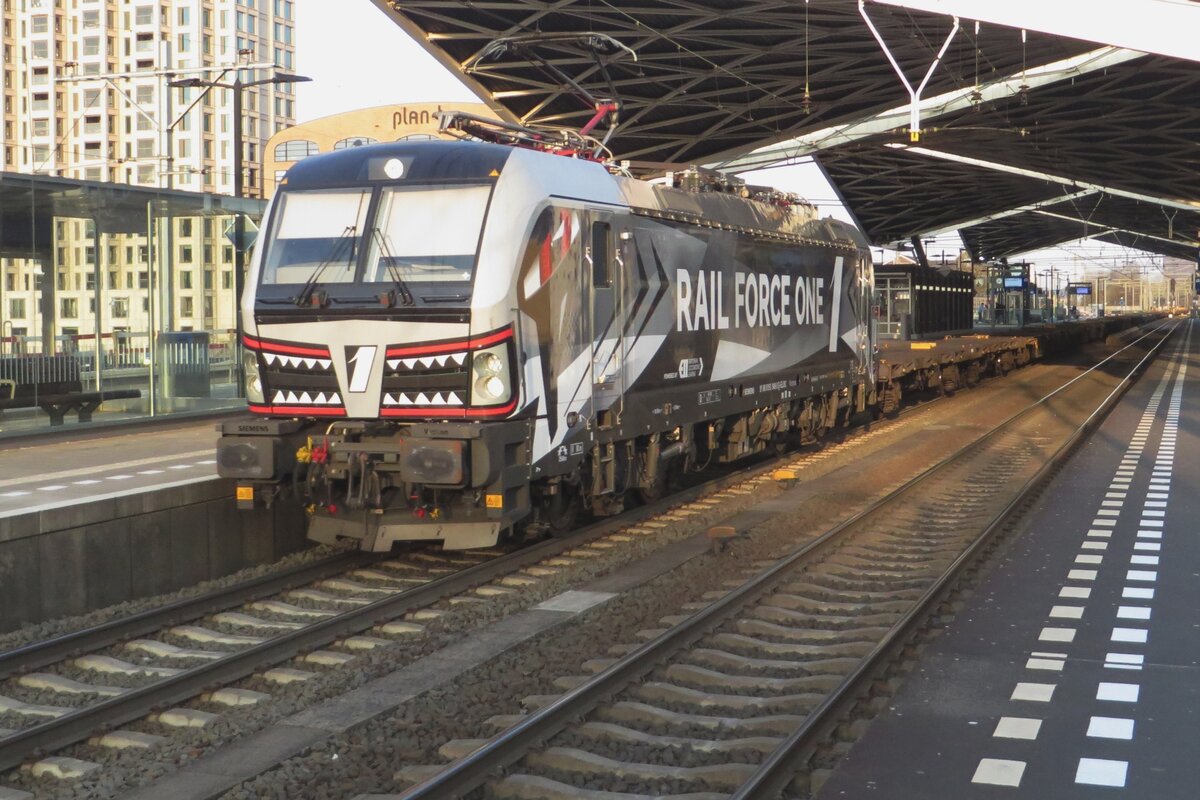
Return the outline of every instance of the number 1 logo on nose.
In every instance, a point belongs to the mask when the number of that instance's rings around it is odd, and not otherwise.
[[[356,348],[346,347],[347,357],[346,362],[349,374],[349,380],[348,393],[365,393],[372,372],[372,368],[378,346],[360,346]],[[353,355],[350,354],[353,349]]]

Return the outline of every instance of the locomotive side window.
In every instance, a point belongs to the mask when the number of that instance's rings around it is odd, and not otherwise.
[[[354,282],[360,243],[365,232],[365,222],[371,194],[369,190],[349,191],[287,192],[280,196],[261,280],[263,284],[304,284],[320,269],[320,280],[325,283],[347,283]]]
[[[524,297],[531,297],[557,273],[560,268],[569,266],[577,270],[582,253],[584,236],[578,211],[561,208],[546,208],[539,215],[535,223],[522,261],[520,279]]]
[[[388,282],[396,275],[405,281],[420,282],[469,282],[472,276],[484,218],[491,190],[489,185],[447,188],[386,189],[383,193],[369,245],[366,276],[367,282]]]
[[[611,226],[607,223],[593,223],[592,230],[591,261],[592,266],[593,286],[597,288],[605,288],[611,286],[609,243]]]

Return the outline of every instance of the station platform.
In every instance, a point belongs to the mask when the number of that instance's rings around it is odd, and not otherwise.
[[[0,462],[0,519],[73,505],[180,486],[216,479],[215,444],[218,435],[213,419],[140,431],[116,427],[100,435],[92,434],[84,438],[29,439],[7,446]]]
[[[240,512],[232,501],[234,484],[217,476],[215,456],[216,422],[210,418],[151,427],[116,427],[105,430],[56,432],[51,436],[7,443],[0,461],[0,632],[61,617],[82,614],[119,603],[180,590],[250,567],[271,563],[308,546],[300,508],[291,506]]]
[[[925,798],[1193,798],[1200,780],[1194,733],[1200,723],[1200,622],[1195,605],[1200,582],[1200,539],[1193,534],[1200,509],[1200,464],[1192,456],[1200,445],[1200,323],[1185,321],[1158,359],[1074,456],[1033,511],[1022,536],[1012,542],[942,634],[926,646],[916,668],[883,713],[822,785],[818,800],[885,797],[894,800]]]

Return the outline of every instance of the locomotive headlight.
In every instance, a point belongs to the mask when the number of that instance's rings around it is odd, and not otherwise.
[[[507,345],[501,345],[477,352],[472,361],[473,380],[472,385],[472,405],[481,406],[497,405],[508,401],[511,396],[510,376],[507,361]]]
[[[473,367],[477,375],[484,377],[490,377],[502,375],[504,365],[503,360],[494,350],[486,350],[476,354],[473,363]]]
[[[245,388],[248,401],[254,403],[261,403],[265,401],[261,376],[259,371],[257,354],[252,351],[244,351],[243,356],[243,363],[245,375]]]

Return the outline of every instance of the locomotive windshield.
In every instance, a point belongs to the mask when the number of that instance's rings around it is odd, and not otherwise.
[[[394,289],[417,302],[468,302],[484,218],[491,191],[491,185],[427,186],[355,190],[287,190],[279,198],[261,271],[260,299],[268,304],[296,300],[298,305],[306,305],[313,290],[321,289],[333,304],[378,304],[378,295]]]
[[[275,215],[273,236],[266,252],[262,274],[262,284],[304,284],[319,272],[319,280],[324,283],[351,283],[355,281],[358,246],[363,234],[371,195],[370,191],[339,191],[287,192],[280,197],[278,210]]]
[[[377,214],[366,261],[367,281],[386,282],[395,274],[407,282],[445,282],[465,284],[471,280],[479,237],[490,191],[488,185],[439,189],[384,189]]]

